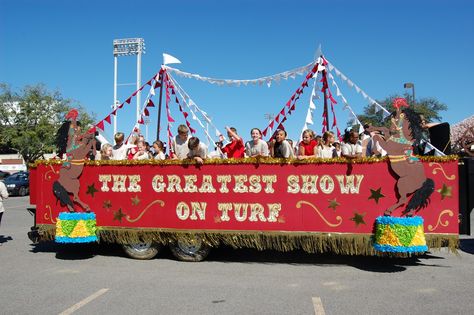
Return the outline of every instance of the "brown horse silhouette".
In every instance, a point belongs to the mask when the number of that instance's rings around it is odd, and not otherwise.
[[[397,202],[386,210],[384,214],[389,216],[396,209],[408,202],[409,195],[413,194],[402,215],[411,216],[416,212],[428,205],[430,196],[434,190],[434,183],[432,179],[426,177],[423,165],[419,159],[413,155],[413,144],[420,142],[422,135],[421,120],[418,114],[409,108],[401,109],[402,106],[409,107],[404,99],[395,99],[394,104],[397,110],[392,115],[390,128],[382,127],[372,127],[368,130],[382,132],[383,136],[380,134],[374,134],[373,140],[378,141],[381,146],[388,154],[390,166],[393,171],[398,177],[396,186],[399,194],[399,198]]]
[[[67,159],[60,168],[58,180],[53,183],[53,191],[56,197],[60,202],[62,206],[67,206],[70,212],[75,212],[74,203],[79,204],[86,212],[90,212],[90,207],[79,198],[80,183],[78,179],[82,173],[85,159],[91,151],[95,154],[96,141],[93,133],[86,133],[81,135],[78,131],[79,129],[75,119],[77,115],[70,121],[65,122],[58,132],[57,137],[59,152],[59,156],[66,152]],[[73,196],[72,201],[69,193]]]

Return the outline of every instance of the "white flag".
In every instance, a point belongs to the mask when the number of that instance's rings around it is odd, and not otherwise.
[[[306,117],[305,124],[308,124],[313,125],[313,120],[311,111],[308,109],[307,115]]]
[[[171,64],[177,64],[181,63],[181,61],[175,57],[171,55],[164,53],[163,54],[163,63],[164,65]]]

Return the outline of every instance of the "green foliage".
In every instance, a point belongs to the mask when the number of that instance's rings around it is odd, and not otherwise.
[[[27,163],[43,157],[44,153],[52,153],[55,149],[55,134],[61,124],[66,113],[73,107],[77,108],[79,112],[79,117],[83,126],[87,126],[93,122],[94,117],[85,112],[82,106],[79,105],[71,106],[74,101],[64,98],[59,91],[51,92],[42,84],[31,86],[26,86],[19,92],[12,91],[8,84],[0,83],[0,146],[3,151],[14,151],[19,152]]]
[[[421,114],[425,117],[426,122],[441,121],[442,118],[439,112],[442,111],[446,111],[448,107],[434,98],[423,98],[418,100],[417,99],[415,105],[409,96],[406,94],[403,96],[397,95],[393,95],[388,97],[383,100],[377,100],[377,102],[387,109],[390,113],[396,110],[392,105],[394,99],[400,97],[410,98],[409,104],[415,111]],[[383,115],[383,111],[381,110],[376,113],[375,110],[375,106],[371,105],[367,105],[364,109],[364,114],[358,116],[358,117],[362,124],[370,123],[374,126],[388,126],[389,122],[384,120]]]

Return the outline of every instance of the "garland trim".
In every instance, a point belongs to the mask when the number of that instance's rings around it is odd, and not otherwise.
[[[276,165],[287,164],[291,165],[312,164],[367,164],[385,162],[389,160],[388,157],[366,157],[350,160],[342,157],[326,159],[322,158],[309,158],[300,160],[296,159],[292,159],[265,157],[252,157],[254,158],[232,159],[222,159],[216,158],[204,160],[204,165],[224,165],[247,164],[263,164]],[[85,161],[84,164],[90,166],[111,166],[153,165],[163,166],[170,165],[195,165],[197,162],[191,159],[179,160],[158,160],[151,159],[147,160],[105,160]],[[428,162],[450,162],[459,160],[459,156],[455,155],[450,155],[446,156],[417,156],[421,161]],[[37,160],[29,165],[30,168],[36,168],[41,165],[48,166],[53,165],[62,165],[64,161],[62,160]]]
[[[271,231],[267,232],[257,231],[195,230],[162,229],[154,228],[125,228],[104,226],[96,228],[99,242],[126,244],[150,241],[167,245],[183,238],[190,238],[198,236],[208,245],[214,247],[221,245],[226,245],[236,248],[253,248],[259,250],[275,250],[284,252],[301,249],[308,253],[322,253],[331,252],[335,254],[349,255],[406,256],[410,254],[394,253],[377,253],[373,247],[373,234],[367,234],[298,232],[291,232]],[[426,233],[427,247],[438,250],[446,246],[449,251],[456,254],[459,247],[459,236],[455,234],[430,234]],[[39,225],[40,241],[54,240],[55,232],[55,225]]]

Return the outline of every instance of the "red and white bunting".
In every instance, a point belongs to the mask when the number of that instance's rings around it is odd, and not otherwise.
[[[279,113],[269,124],[262,132],[263,135],[266,136],[269,130],[272,130],[275,123],[279,123],[278,128],[280,127],[287,118],[287,116],[291,115],[296,108],[296,102],[301,94],[303,94],[304,88],[308,86],[308,80],[316,73],[318,68],[318,64],[315,64],[309,73],[306,75],[304,80],[295,92],[286,103]],[[288,111],[285,115],[285,108],[288,108]],[[280,121],[279,121],[281,117],[280,116],[284,118]]]

